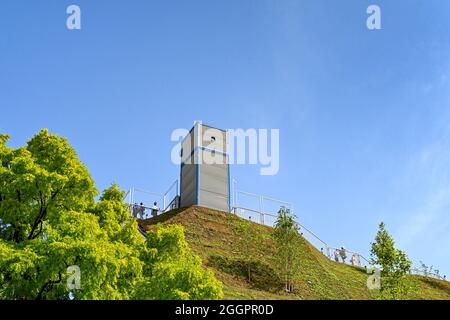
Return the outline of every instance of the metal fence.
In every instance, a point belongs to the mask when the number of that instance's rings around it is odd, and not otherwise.
[[[276,221],[277,216],[266,213],[263,213],[259,211],[253,209],[242,207],[232,207],[232,213],[236,214],[242,218],[255,222],[266,225],[273,226],[266,223],[267,220]]]
[[[179,199],[179,195],[178,191],[179,189],[178,180],[175,180],[163,195],[163,212],[166,212],[173,209],[178,208],[177,198],[178,199]]]
[[[332,260],[354,266],[363,267],[367,267],[372,264],[369,260],[359,253],[343,248],[328,247],[327,250],[328,257]]]
[[[423,276],[445,281],[447,280],[445,275],[441,275],[437,273],[418,269],[417,268],[413,268],[410,270],[410,274],[420,275]]]
[[[278,217],[279,210],[283,207],[289,210],[295,217],[292,203],[253,193],[240,190],[236,188],[236,180],[232,180],[232,205],[231,212],[243,218],[265,225],[272,227],[274,226]],[[328,258],[334,261],[355,266],[366,267],[370,265],[370,261],[359,253],[343,248],[338,248],[331,246],[309,229],[302,224],[298,223],[300,235],[320,251]]]
[[[130,210],[130,214],[134,217],[142,219],[146,219],[152,217],[152,209],[151,207],[147,207],[143,205],[137,204],[130,204],[129,206]],[[163,211],[158,208],[156,215],[163,213]]]
[[[282,206],[290,210],[293,215],[293,207],[291,203],[252,193],[239,190],[235,188],[235,181],[233,181],[232,207],[231,212],[241,217],[254,222],[273,227],[278,217],[278,212]],[[336,262],[359,267],[368,267],[372,264],[366,257],[359,253],[342,247],[338,248],[330,245],[309,229],[302,224],[298,223],[300,235],[303,237],[329,259]],[[412,274],[420,275],[441,280],[447,280],[446,277],[433,272],[425,271],[414,268],[409,272]]]
[[[239,190],[235,189],[235,182],[233,181],[232,211],[236,214],[244,218],[269,226],[274,226],[281,206],[286,208],[293,212],[293,206],[291,203],[265,196]]]
[[[145,219],[151,217],[152,208],[155,201],[158,208],[158,214],[163,213],[168,211],[179,207],[178,180],[175,180],[171,185],[164,193],[153,192],[137,188],[132,188],[126,192],[124,197],[124,201],[129,204],[130,214],[136,217],[140,217],[141,219]]]

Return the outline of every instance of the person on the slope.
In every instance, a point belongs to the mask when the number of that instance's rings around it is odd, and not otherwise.
[[[151,213],[152,217],[156,217],[158,213],[159,209],[157,205],[157,201],[156,203],[155,201],[151,209]]]
[[[136,203],[135,203],[132,208],[132,214],[134,218],[137,218],[138,214],[140,211],[140,206]]]
[[[336,262],[339,262],[339,251],[337,248],[334,253],[334,258]]]
[[[340,250],[339,251],[340,256],[343,262],[344,264],[345,262],[346,257],[347,259],[346,250],[346,249],[342,246]]]
[[[145,207],[142,201],[140,204],[139,211],[139,213],[141,217],[141,219],[143,219],[145,214]]]

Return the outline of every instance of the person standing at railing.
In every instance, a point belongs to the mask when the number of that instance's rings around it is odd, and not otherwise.
[[[345,247],[344,249],[343,245],[339,251],[339,253],[342,259],[343,263],[345,263],[345,259],[347,258]]]
[[[145,214],[145,207],[143,203],[141,201],[139,208],[139,214],[141,217],[141,219],[143,219]]]
[[[135,203],[132,208],[132,214],[134,218],[138,218],[137,217],[140,210],[140,206],[136,203]]]
[[[351,258],[351,262],[352,266],[358,266],[360,265],[359,256],[358,254],[354,253]]]
[[[151,209],[151,213],[152,217],[156,217],[158,213],[159,209],[157,205],[157,201],[156,203],[155,201]]]
[[[336,262],[339,262],[339,251],[337,248],[334,253],[334,258]]]

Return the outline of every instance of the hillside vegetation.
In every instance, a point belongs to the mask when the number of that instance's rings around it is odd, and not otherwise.
[[[99,193],[87,168],[81,161],[66,139],[50,133],[44,129],[27,142],[26,146],[14,149],[6,145],[10,136],[0,133],[0,300],[103,300],[186,299],[201,300],[222,298],[222,283],[203,267],[201,258],[191,253],[182,226],[171,225],[148,234],[145,242],[139,231],[136,220],[130,216],[129,208],[123,203],[125,193],[114,184],[102,192],[99,198],[95,198]]]
[[[288,294],[284,292],[284,282],[277,274],[273,259],[274,253],[274,247],[270,236],[272,228],[251,222],[251,228],[263,236],[248,244],[248,251],[251,258],[252,282],[247,282],[247,268],[241,259],[242,255],[236,250],[240,235],[236,227],[242,219],[229,213],[193,206],[193,207],[177,209],[154,218],[138,222],[148,230],[156,229],[158,224],[179,224],[185,227],[185,237],[193,251],[203,258],[205,266],[212,269],[219,280],[224,284],[224,299],[372,299],[376,296],[366,288],[367,277],[366,270],[362,268],[354,267],[331,261],[304,239],[300,240],[301,250],[301,278],[295,282],[295,293]],[[411,281],[417,289],[407,297],[413,299],[450,299],[450,286],[449,282],[432,279],[419,276],[410,276]]]

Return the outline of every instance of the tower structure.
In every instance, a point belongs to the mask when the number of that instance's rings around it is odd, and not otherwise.
[[[184,139],[181,148],[180,190],[180,206],[184,207],[193,205],[197,205],[224,211],[230,211],[230,177],[227,147],[227,135],[225,130],[220,129],[205,125],[198,121]]]

